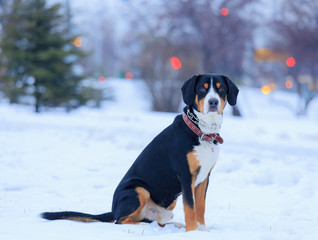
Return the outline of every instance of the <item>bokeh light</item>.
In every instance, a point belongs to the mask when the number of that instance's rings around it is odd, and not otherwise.
[[[285,85],[286,88],[289,89],[293,88],[293,82],[290,80],[286,80]]]
[[[293,57],[289,57],[286,61],[286,65],[289,67],[294,67],[296,63],[295,59]]]
[[[179,58],[175,57],[172,57],[171,60],[171,64],[174,70],[175,69],[176,70],[181,68],[182,66],[182,64]]]
[[[106,81],[106,77],[104,76],[100,76],[98,79],[98,80],[100,83],[104,83]]]
[[[128,71],[125,75],[125,78],[129,80],[133,79],[133,73],[129,72]]]
[[[229,14],[229,10],[226,8],[222,8],[221,11],[221,13],[223,16],[227,16]]]
[[[264,85],[263,87],[262,85],[261,92],[266,95],[270,94],[271,90],[270,86],[268,85]]]
[[[81,47],[82,45],[82,38],[80,37],[76,37],[71,43],[76,47]]]

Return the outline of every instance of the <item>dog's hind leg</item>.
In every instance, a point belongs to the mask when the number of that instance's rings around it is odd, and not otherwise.
[[[117,208],[115,213],[116,223],[121,224],[140,224],[138,223],[145,221],[146,215],[146,210],[148,202],[150,198],[150,195],[148,191],[141,187],[138,187],[134,189],[136,190],[129,190],[124,193],[120,198],[118,202]],[[147,220],[153,220],[151,219],[146,219]]]
[[[150,197],[150,193],[145,189],[141,187],[138,187],[134,190],[130,190],[126,192],[121,197],[118,203],[117,210],[115,214],[115,218],[117,219],[116,223],[121,224],[138,224],[141,222],[145,222],[149,223],[153,221],[156,221],[161,224],[167,223],[169,221],[173,218],[173,214],[171,210],[161,207],[154,203]]]

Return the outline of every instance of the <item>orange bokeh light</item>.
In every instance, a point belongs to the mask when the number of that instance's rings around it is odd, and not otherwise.
[[[172,57],[171,60],[171,64],[174,70],[175,69],[176,70],[181,68],[182,66],[182,64],[179,58],[175,57]]]
[[[291,89],[293,86],[293,82],[290,80],[286,80],[285,85],[286,88]]]
[[[261,88],[261,92],[266,95],[270,94],[271,90],[270,86],[269,85],[265,85]]]
[[[125,75],[125,78],[129,80],[133,79],[133,73],[129,72],[128,71]]]
[[[106,80],[105,76],[100,76],[98,79],[98,80],[100,83],[104,83]]]
[[[81,47],[82,45],[82,38],[80,37],[76,37],[71,43],[76,47]]]
[[[294,67],[296,63],[295,59],[293,57],[289,57],[286,61],[286,65],[289,67]]]
[[[229,14],[229,10],[226,8],[222,8],[221,11],[221,13],[223,16],[227,16]]]

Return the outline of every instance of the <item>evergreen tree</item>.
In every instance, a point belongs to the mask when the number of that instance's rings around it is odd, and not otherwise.
[[[84,104],[86,100],[81,93],[83,89],[80,85],[82,77],[74,72],[74,68],[84,55],[80,49],[72,44],[77,36],[72,36],[69,14],[63,14],[63,8],[59,3],[48,7],[45,0],[12,0],[11,11],[3,16],[1,45],[2,53],[2,58],[0,68],[3,72],[4,90],[11,102],[19,102],[21,97],[29,95],[34,96],[35,102],[35,111],[39,113],[41,106],[52,107],[61,106],[69,109]]]

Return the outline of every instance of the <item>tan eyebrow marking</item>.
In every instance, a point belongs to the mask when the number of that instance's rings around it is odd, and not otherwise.
[[[208,83],[205,83],[204,86],[207,90],[209,86]]]
[[[222,85],[220,83],[216,83],[217,88],[218,88]]]

